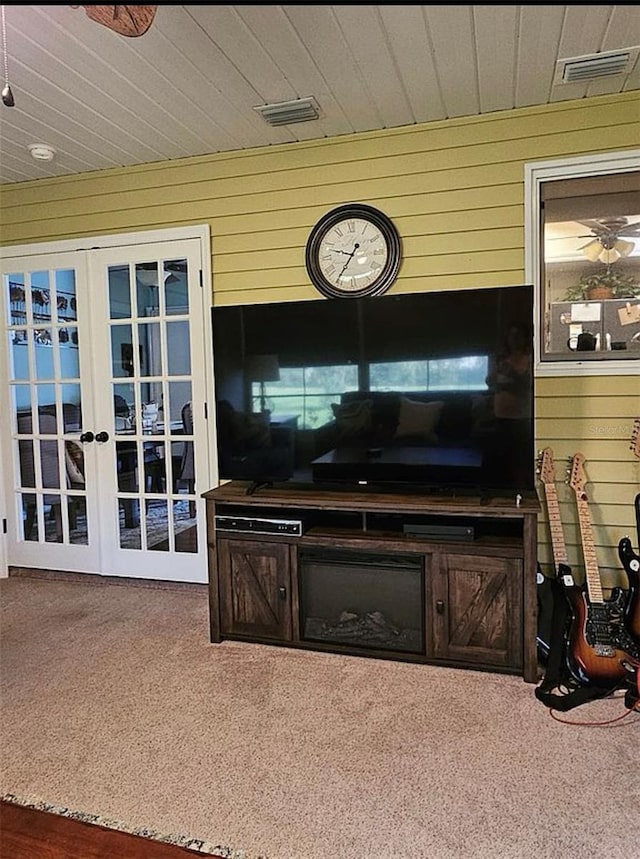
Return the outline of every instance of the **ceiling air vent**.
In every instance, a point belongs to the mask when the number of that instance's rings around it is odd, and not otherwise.
[[[267,123],[273,126],[279,126],[319,119],[320,113],[319,106],[313,97],[307,97],[294,100],[258,106],[254,108],[264,119]]]
[[[632,69],[638,53],[638,48],[617,51],[561,60],[557,62],[554,84],[588,82],[595,79],[629,73]]]

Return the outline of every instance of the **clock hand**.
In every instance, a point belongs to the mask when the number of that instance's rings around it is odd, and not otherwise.
[[[346,269],[359,246],[359,243],[355,243],[353,251],[347,256],[349,257],[346,261],[338,276],[338,280],[340,278]],[[342,252],[345,253],[347,252]]]

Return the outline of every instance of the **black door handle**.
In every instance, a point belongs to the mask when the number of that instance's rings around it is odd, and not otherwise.
[[[82,433],[80,437],[80,441],[83,443],[87,443],[95,441],[94,440],[94,435],[91,431],[87,431],[87,432]]]
[[[96,434],[95,439],[97,442],[102,443],[107,442],[109,439],[109,434],[105,431],[103,431]]]

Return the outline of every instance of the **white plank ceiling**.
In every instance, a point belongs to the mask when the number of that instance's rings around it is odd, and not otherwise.
[[[0,106],[0,180],[3,184],[197,155],[337,136],[543,104],[640,88],[640,68],[636,57],[640,43],[640,14],[636,5],[528,5],[512,6],[422,5],[160,5],[151,28],[140,38],[122,37],[87,17],[83,8],[66,5],[5,6],[7,52],[2,59],[3,86],[5,55],[15,107]],[[573,84],[554,82],[557,61],[635,47],[635,64],[621,74]],[[271,128],[254,108],[259,105],[313,96],[321,107],[319,120]],[[44,142],[57,151],[53,162],[34,161],[27,148]]]

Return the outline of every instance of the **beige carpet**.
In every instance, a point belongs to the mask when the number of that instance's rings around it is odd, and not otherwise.
[[[209,645],[205,589],[171,591],[125,585],[43,581],[23,577],[2,580],[2,773],[0,791],[28,802],[40,800],[135,828],[202,841],[202,851],[242,859],[345,859],[631,859],[640,844],[640,718],[634,713],[610,727],[575,727],[555,722],[534,695],[534,687],[516,677],[229,642]],[[620,697],[586,704],[562,716],[582,721],[614,719],[625,711]]]

